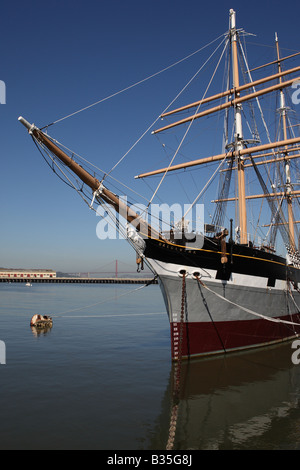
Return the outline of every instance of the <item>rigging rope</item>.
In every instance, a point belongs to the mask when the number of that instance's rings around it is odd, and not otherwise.
[[[232,157],[229,161],[228,168],[221,174],[219,182],[219,187],[218,200],[228,199],[228,197],[231,181],[234,160]],[[223,226],[227,206],[227,202],[221,202],[218,202],[212,219],[212,225],[218,227]]]
[[[276,318],[271,318],[253,311],[245,307],[239,305],[233,302],[221,295],[211,289],[200,280],[199,276],[195,277],[199,283],[208,291],[222,300],[240,309],[257,317],[259,317],[265,320],[276,323],[281,323],[285,324],[290,325],[300,326],[300,323],[293,322]],[[298,312],[300,314],[300,310],[297,306]]]
[[[253,166],[256,175],[268,202],[273,219],[274,219],[276,223],[279,219],[283,224],[278,226],[281,233],[282,238],[286,246],[288,248],[290,244],[288,228],[282,209],[277,199],[278,207],[276,207],[275,203],[272,197],[269,196],[269,192],[263,178],[260,173],[256,164],[251,154],[250,153],[249,157]]]
[[[108,96],[89,105],[76,111],[61,118],[41,128],[44,129],[49,127],[71,117],[77,114],[93,107],[107,100],[112,98],[133,88],[153,78],[174,67],[198,53],[208,47],[219,39],[224,36],[224,33],[204,46],[185,57],[181,59],[169,66],[131,85]]]
[[[126,292],[119,295],[120,296],[115,296],[110,298],[96,303],[81,307],[58,313],[57,313],[51,316],[56,317],[60,317],[66,314],[82,310],[96,306],[113,300],[117,300],[122,297],[131,294],[140,290],[146,287],[151,284],[154,280],[153,278],[153,280],[139,287]],[[150,313],[153,314],[159,314],[162,312],[157,312],[159,313]],[[131,314],[134,315],[143,315],[141,314]],[[117,315],[120,316],[124,316],[122,315]]]
[[[227,48],[228,41],[226,41],[224,49],[216,67],[213,75],[209,83],[195,112],[191,121],[188,126],[186,131],[183,136],[176,151],[169,164],[160,181],[150,200],[148,207],[149,207],[153,200],[160,187],[166,176],[175,159],[185,140],[194,122],[196,116],[201,106],[202,102],[206,95],[219,65],[222,57],[224,53]],[[217,47],[210,56],[200,68],[185,87],[186,88],[189,84],[200,72],[213,56],[225,40],[225,37],[223,40]],[[173,101],[175,101],[176,97]]]
[[[227,158],[227,155],[226,155],[217,168],[205,185],[203,188],[194,200],[192,204],[189,207],[183,216],[183,219],[185,219],[187,215],[196,203],[198,200],[206,190],[213,180],[218,172],[219,172],[222,166]]]
[[[83,189],[84,185],[75,177],[73,173],[69,171],[68,167],[64,165],[60,161],[60,166],[56,160],[56,156],[51,153],[42,143],[36,140],[34,136],[32,136],[34,142],[46,163],[52,170],[63,182],[76,191],[86,204],[88,205],[90,209],[95,211],[97,215],[100,215],[97,208],[95,209],[93,205],[95,201],[104,208],[104,210],[109,216],[112,221],[112,223],[106,219],[107,223],[114,229],[116,229],[123,239],[127,239],[134,249],[136,249],[127,236],[126,228],[121,226],[118,220],[111,210],[110,206],[97,197],[86,194]],[[109,175],[109,177],[116,181],[139,196],[139,194]],[[76,182],[77,186],[72,182],[70,178],[65,172],[69,172],[71,176]],[[156,219],[161,222],[160,218],[153,214],[151,214],[152,220]],[[48,136],[52,140],[66,149],[71,152],[69,149]],[[52,161],[52,166],[47,160],[46,155]],[[60,171],[63,177],[56,171],[56,169]],[[83,160],[86,161],[84,158],[76,155]],[[42,153],[42,149],[45,152],[46,156]],[[145,211],[145,210],[139,215],[142,216]],[[127,201],[130,207],[131,202]],[[75,156],[73,152],[71,156]],[[144,199],[148,202],[147,198]]]
[[[88,206],[91,210],[95,211],[97,215],[101,215],[93,206],[94,199],[101,205],[105,208],[105,212],[110,216],[111,221],[106,219],[106,222],[111,226],[113,230],[117,230],[117,231],[122,238],[126,239],[136,252],[136,249],[131,239],[127,237],[126,228],[121,226],[115,215],[112,213],[111,209],[108,204],[105,204],[97,197],[92,199],[83,192],[83,186],[79,190],[63,170],[57,163],[54,158],[44,146],[40,141],[38,146],[36,140],[33,135],[32,137],[39,151],[46,162],[48,166],[50,166],[54,173],[66,184],[70,187],[74,189]],[[42,154],[41,147],[52,162],[53,166],[51,167],[45,156]],[[61,172],[65,179],[65,180],[58,174],[54,167],[55,167]],[[74,176],[72,172],[71,175],[75,180],[78,185],[78,180]],[[68,170],[67,166],[65,169]]]
[[[122,317],[141,316],[160,315],[162,315],[166,313],[164,312],[149,312],[147,313],[126,314],[122,314],[106,315],[95,315],[69,316],[65,318],[109,318],[111,319],[117,317]]]
[[[103,178],[103,176],[111,178],[112,180],[130,191],[140,198],[141,198],[145,199],[148,203],[148,199],[144,196],[138,193],[134,190],[108,173],[89,161],[82,156],[78,154],[57,140],[47,134],[47,137],[57,145],[63,148],[69,152],[72,156],[72,159],[75,155],[77,157],[85,163],[87,167],[90,166],[101,173],[101,178]],[[98,174],[94,170],[94,175]]]
[[[179,97],[191,83],[217,51],[225,39],[223,39],[212,54],[200,68],[183,88],[171,102],[155,120],[146,130],[140,137],[131,147],[119,160],[112,168],[107,174],[108,175],[118,166],[129,153],[142,139],[150,130],[156,123],[160,118],[160,116],[167,112],[172,105]],[[227,46],[227,42],[226,44],[215,71],[205,92],[204,97],[206,93],[207,93],[208,89],[220,62]],[[174,156],[172,161],[169,166],[171,165],[175,158],[189,130],[189,128],[185,135]],[[149,207],[151,203],[160,185],[159,185],[157,189],[149,202]],[[195,113],[196,114],[200,107],[200,104]],[[190,128],[193,122],[192,122],[189,127]],[[218,39],[222,36],[218,36],[220,37],[216,39]],[[105,174],[104,178],[107,176]],[[162,179],[164,179],[164,175]]]

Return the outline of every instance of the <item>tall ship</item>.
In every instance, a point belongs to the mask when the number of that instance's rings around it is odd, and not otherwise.
[[[297,88],[300,83],[300,66],[287,67],[288,62],[297,60],[300,52],[284,56],[280,53],[279,40],[276,34],[274,48],[276,55],[271,61],[250,69],[244,44],[249,34],[236,26],[236,12],[230,9],[228,30],[221,36],[221,53],[216,68],[226,59],[222,90],[209,96],[207,90],[192,103],[166,110],[160,117],[165,121],[165,126],[148,130],[154,135],[164,135],[177,129],[183,129],[183,135],[167,166],[137,175],[136,179],[160,178],[154,196],[170,175],[196,171],[203,167],[205,179],[200,172],[201,191],[195,195],[189,207],[181,213],[178,221],[171,217],[164,225],[150,216],[152,197],[143,211],[136,211],[123,195],[117,194],[109,186],[110,174],[104,173],[99,177],[85,168],[85,162],[58,142],[46,132],[20,116],[19,121],[26,127],[34,142],[55,171],[81,194],[91,208],[102,206],[113,224],[122,232],[135,251],[138,265],[147,265],[159,282],[170,323],[171,339],[171,353],[173,361],[273,345],[297,337],[300,332],[300,261],[298,223],[300,175],[297,164],[300,154],[299,125],[297,121]],[[205,154],[207,147],[202,132],[198,146],[202,157],[178,163],[174,160],[181,154],[186,137],[214,115],[223,123],[217,155]],[[217,190],[215,199],[210,202],[212,215],[206,221],[200,206],[201,198],[212,184]],[[262,110],[265,97],[274,99],[275,111],[274,115]],[[189,220],[197,205],[196,220]],[[273,124],[272,131],[267,125],[268,118]],[[254,75],[262,72],[265,76],[258,78]],[[257,221],[255,227],[250,221],[251,217]]]

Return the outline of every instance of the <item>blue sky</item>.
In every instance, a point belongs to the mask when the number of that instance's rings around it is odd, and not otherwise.
[[[43,126],[122,89],[157,72],[194,52],[226,31],[228,27],[228,10],[233,7],[237,12],[237,26],[258,35],[250,40],[265,47],[257,47],[252,57],[257,66],[269,60],[268,55],[274,40],[274,31],[278,32],[283,51],[299,50],[299,4],[295,2],[231,2],[217,1],[204,3],[198,0],[108,1],[13,1],[2,3],[0,37],[1,79],[6,83],[6,104],[0,106],[1,135],[0,210],[1,230],[0,266],[48,268],[72,272],[101,271],[101,267],[116,259],[134,266],[135,255],[125,241],[100,241],[96,236],[97,216],[86,207],[78,196],[53,175],[40,156],[27,133],[17,120],[19,114],[39,126]],[[199,66],[197,56],[186,62],[187,70],[180,63],[176,79],[173,69],[125,93],[48,128],[51,135],[106,171],[124,154],[169,103]],[[149,192],[148,186],[133,179],[134,175],[144,170],[159,168],[163,160],[154,153],[162,150],[152,136],[153,142],[144,148],[140,146],[117,170],[115,175],[140,192]],[[199,61],[208,57],[200,55]]]

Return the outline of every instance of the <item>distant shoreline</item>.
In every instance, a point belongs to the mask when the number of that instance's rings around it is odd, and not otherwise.
[[[87,278],[79,277],[57,277],[55,278],[46,278],[30,279],[30,280],[23,278],[0,278],[0,283],[28,283],[32,284],[41,283],[61,284],[62,283],[93,284],[158,284],[157,279],[148,277],[146,278],[135,277],[121,278],[108,278],[102,277],[95,278],[85,277]]]

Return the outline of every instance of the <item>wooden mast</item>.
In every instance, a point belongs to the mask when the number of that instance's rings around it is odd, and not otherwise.
[[[290,162],[288,158],[286,158],[285,163],[286,185],[286,195],[288,211],[289,240],[290,246],[294,249],[296,248],[295,243],[294,219],[293,212],[292,189],[291,185],[290,166]],[[280,115],[282,120],[283,132],[283,136],[286,141],[287,139],[287,115],[285,103],[285,98],[282,87],[280,90]],[[275,33],[275,39],[277,55],[278,65],[278,73],[280,74],[282,71],[280,58],[279,45],[277,33]],[[279,83],[282,84],[282,78],[280,75],[279,79]]]
[[[239,214],[239,221],[240,243],[243,244],[247,244],[247,220],[245,186],[245,178],[244,159],[240,154],[240,152],[243,148],[243,138],[242,119],[241,112],[242,114],[241,104],[237,103],[235,106],[235,150],[238,172],[238,192]],[[236,16],[235,10],[230,9],[230,31],[231,39],[232,57],[233,79],[233,83],[235,99],[239,99],[240,92],[235,90],[239,88],[239,79],[238,58],[237,45]]]

